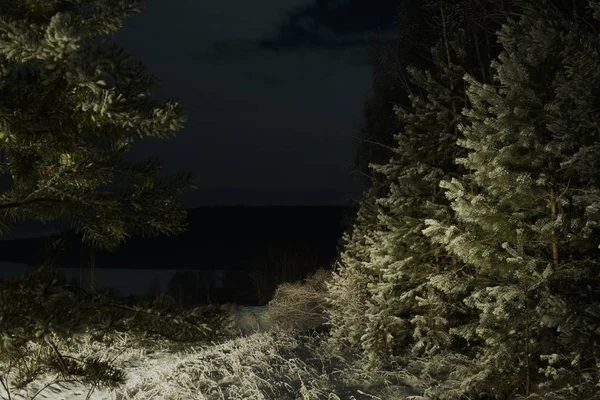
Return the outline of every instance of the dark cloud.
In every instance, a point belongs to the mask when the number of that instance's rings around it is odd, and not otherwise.
[[[397,13],[399,5],[399,0],[376,0],[372,1],[356,0],[316,0],[311,3],[295,7],[288,12],[285,21],[278,23],[272,31],[264,35],[258,43],[261,47],[273,49],[322,48],[335,49],[359,46],[365,46],[372,40],[390,41],[394,39],[390,34],[393,30],[394,17]]]

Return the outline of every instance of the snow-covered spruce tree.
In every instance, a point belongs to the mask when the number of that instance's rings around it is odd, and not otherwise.
[[[368,356],[373,361],[392,354],[399,356],[407,344],[416,340],[413,349],[418,353],[431,351],[435,348],[446,347],[451,343],[447,330],[447,312],[452,305],[447,301],[437,301],[425,305],[424,291],[423,285],[431,274],[441,272],[445,265],[451,266],[452,262],[438,246],[432,246],[428,238],[422,235],[424,219],[430,216],[448,215],[446,198],[439,195],[439,181],[450,174],[454,168],[452,160],[457,157],[456,146],[457,123],[461,116],[459,112],[465,100],[459,95],[464,73],[461,59],[456,62],[447,58],[446,45],[455,47],[447,49],[455,58],[463,47],[458,36],[456,41],[440,42],[433,50],[434,59],[438,62],[438,67],[433,73],[409,68],[411,82],[417,89],[410,95],[413,109],[409,111],[397,108],[397,117],[403,121],[404,130],[397,135],[397,145],[394,158],[386,165],[373,165],[374,170],[384,175],[390,184],[389,193],[377,200],[379,221],[382,227],[378,239],[371,247],[371,262],[381,270],[381,279],[370,287],[372,306],[368,312],[369,322],[363,340],[363,345]],[[424,316],[417,308],[430,309],[433,319]]]
[[[61,219],[70,223],[88,244],[101,249],[113,249],[130,235],[175,234],[184,230],[186,214],[184,206],[177,196],[180,190],[191,187],[190,174],[180,174],[167,178],[159,178],[161,163],[155,159],[134,164],[126,162],[125,157],[135,140],[147,137],[165,138],[182,128],[186,118],[178,102],[156,102],[149,97],[157,82],[155,78],[145,73],[143,65],[106,38],[121,27],[124,19],[141,11],[142,2],[126,0],[2,0],[0,4],[0,170],[4,183],[0,197],[0,232],[6,232],[14,224],[24,220],[47,221]],[[26,384],[41,374],[55,372],[66,379],[72,377],[88,382],[118,383],[121,375],[109,368],[109,363],[94,359],[79,363],[63,357],[60,339],[93,327],[107,331],[117,329],[182,330],[185,325],[179,316],[164,327],[164,319],[155,318],[151,324],[142,310],[133,309],[133,315],[123,316],[121,306],[112,301],[85,297],[59,286],[49,276],[33,275],[28,281],[4,283],[0,289],[0,388],[7,384],[10,373],[20,384]],[[27,344],[30,340],[42,344],[47,351],[38,359],[27,356]]]
[[[343,250],[340,255],[336,268],[330,281],[326,283],[327,289],[326,299],[327,305],[326,313],[330,332],[330,343],[334,344],[339,350],[348,349],[355,351],[361,349],[361,338],[364,333],[366,325],[366,314],[369,298],[368,285],[378,279],[379,271],[371,270],[369,249],[376,241],[374,229],[377,226],[375,196],[372,189],[365,193],[352,228],[349,232],[345,232],[342,239]]]
[[[470,395],[486,395],[492,398],[511,399],[523,397],[557,399],[598,397],[598,331],[600,327],[597,278],[598,258],[598,186],[600,146],[598,131],[600,116],[597,111],[600,98],[600,74],[596,68],[600,61],[600,42],[588,9],[578,7],[562,11],[551,1],[519,0],[521,18],[506,23],[497,35],[505,50],[493,64],[495,85],[483,84],[467,74],[468,94],[472,106],[463,112],[470,122],[460,127],[464,137],[457,143],[469,151],[467,157],[456,160],[470,172],[460,179],[445,180],[441,183],[460,223],[450,224],[440,219],[430,219],[424,232],[474,270],[471,277],[473,290],[463,302],[479,314],[476,323],[451,331],[465,340],[482,343],[472,366],[455,371],[455,380],[462,381],[457,390]],[[599,10],[596,2],[589,2],[595,9]]]
[[[452,213],[448,201],[439,187],[440,180],[460,176],[460,169],[453,160],[466,152],[456,145],[459,123],[465,119],[461,112],[466,103],[465,85],[462,79],[466,70],[485,79],[491,75],[482,65],[489,64],[488,56],[494,51],[486,31],[465,20],[464,15],[473,15],[470,2],[429,1],[425,6],[429,9],[430,21],[441,37],[431,51],[431,68],[427,71],[409,67],[407,88],[412,105],[410,109],[396,108],[402,130],[396,137],[395,155],[386,165],[373,165],[373,169],[386,183],[387,191],[378,195],[375,204],[376,218],[371,218],[371,224],[359,230],[345,246],[353,246],[362,233],[370,238],[368,248],[361,247],[363,256],[358,264],[349,252],[339,270],[357,282],[366,270],[370,277],[361,281],[370,288],[352,303],[338,300],[340,310],[347,306],[345,314],[338,311],[336,324],[341,327],[343,318],[347,318],[346,325],[353,328],[353,342],[358,341],[369,365],[389,365],[390,361],[398,362],[411,371],[441,381],[453,364],[467,360],[458,350],[466,347],[461,338],[449,334],[449,328],[459,326],[471,317],[467,308],[461,301],[469,283],[468,275],[464,273],[465,266],[438,245],[432,245],[430,239],[422,234],[425,218],[452,219]],[[348,282],[340,279],[334,297],[347,293],[340,282]],[[500,23],[489,20],[486,29]],[[356,301],[367,302],[360,307],[355,305]],[[479,22],[487,16],[476,14]],[[417,356],[420,362],[412,362]],[[366,324],[363,309],[367,317]]]
[[[465,150],[455,144],[459,135],[458,125],[466,121],[461,112],[466,103],[465,87],[463,79],[466,70],[480,72],[483,78],[488,74],[480,69],[482,59],[466,57],[474,43],[466,41],[468,36],[456,16],[464,13],[465,4],[437,1],[428,3],[440,34],[440,40],[431,50],[433,68],[427,71],[409,68],[412,108],[407,110],[398,108],[396,113],[404,129],[397,135],[395,154],[388,164],[372,166],[374,170],[384,176],[389,183],[389,192],[377,200],[380,224],[384,227],[377,242],[371,248],[371,262],[381,269],[381,279],[370,288],[372,305],[368,313],[369,320],[362,344],[370,361],[392,359],[423,376],[443,380],[455,362],[464,362],[465,341],[449,333],[450,329],[461,325],[474,316],[461,301],[470,284],[470,277],[465,271],[465,265],[438,244],[434,244],[422,233],[427,217],[451,221],[453,216],[447,199],[439,188],[439,181],[462,175],[461,167],[454,163],[455,158],[465,155]],[[410,362],[416,357],[420,358],[418,363]]]

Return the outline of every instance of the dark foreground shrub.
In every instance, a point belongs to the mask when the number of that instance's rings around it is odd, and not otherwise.
[[[131,305],[126,305],[105,294],[93,294],[83,289],[69,285],[59,285],[56,276],[56,271],[50,267],[44,266],[30,272],[20,279],[0,280],[0,392],[25,388],[30,383],[47,374],[56,375],[56,382],[82,383],[94,387],[117,387],[125,382],[125,373],[106,360],[91,355],[81,360],[68,354],[68,341],[79,334],[90,334],[98,340],[105,340],[115,333],[125,332],[133,337],[135,345],[144,346],[149,345],[155,340],[176,344],[212,342],[222,338],[225,313],[217,306],[200,307],[189,309],[178,309],[169,298],[161,296],[153,300]],[[31,355],[31,347],[38,349]]]

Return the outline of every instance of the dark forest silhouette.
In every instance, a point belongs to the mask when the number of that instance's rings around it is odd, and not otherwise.
[[[82,244],[80,239],[71,230],[52,236],[24,239],[0,241],[0,261],[36,265],[50,257],[55,267],[89,269],[93,259],[95,269],[170,269],[178,271],[169,283],[167,292],[181,305],[190,304],[233,302],[245,304],[267,304],[279,283],[297,281],[320,268],[329,269],[337,254],[339,240],[355,212],[352,208],[337,206],[316,206],[240,207],[205,207],[189,210],[189,231],[181,235],[155,238],[132,238],[113,252],[96,252],[93,258],[91,248]],[[53,245],[58,239],[62,240],[60,246]],[[149,288],[148,295],[157,291]]]

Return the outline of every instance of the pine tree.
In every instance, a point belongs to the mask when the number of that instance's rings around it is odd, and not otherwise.
[[[480,44],[476,41],[468,41],[467,37],[480,35],[485,32],[471,31],[469,36],[463,27],[464,21],[456,18],[470,6],[466,3],[457,4],[441,1],[427,3],[432,23],[440,33],[440,38],[431,51],[432,68],[426,71],[411,67],[408,72],[411,91],[408,95],[412,103],[411,109],[397,108],[397,117],[404,129],[396,136],[397,144],[394,157],[386,164],[372,166],[375,171],[384,176],[389,185],[389,192],[377,200],[379,224],[384,228],[377,231],[378,239],[371,248],[371,263],[381,271],[381,279],[370,287],[371,305],[368,315],[370,320],[362,340],[367,356],[371,362],[391,358],[407,360],[406,349],[414,357],[439,355],[441,359],[449,359],[448,353],[444,357],[437,353],[461,346],[449,333],[450,327],[461,323],[466,316],[466,307],[460,303],[460,293],[469,286],[461,271],[464,266],[448,255],[441,246],[432,246],[430,240],[422,234],[425,219],[433,216],[451,218],[451,211],[447,200],[438,188],[440,180],[461,174],[453,161],[464,151],[456,145],[459,124],[464,118],[460,113],[465,104],[463,77],[466,68],[486,76],[485,70],[480,70],[481,60],[474,58],[468,59],[467,54]],[[434,372],[429,369],[423,373],[431,376]]]
[[[447,378],[455,363],[468,363],[470,350],[462,339],[450,334],[450,330],[473,318],[473,313],[461,301],[471,282],[463,264],[439,245],[432,245],[430,239],[422,234],[427,218],[452,219],[452,211],[439,185],[440,180],[460,176],[462,171],[454,164],[454,159],[464,154],[464,150],[456,145],[459,123],[466,121],[461,112],[466,103],[465,87],[462,79],[466,70],[485,78],[491,76],[486,68],[481,67],[492,47],[489,41],[485,47],[486,30],[472,27],[464,18],[473,7],[469,2],[430,1],[426,5],[430,23],[441,36],[431,51],[430,69],[407,68],[407,86],[411,108],[395,107],[401,130],[397,135],[394,156],[388,163],[371,166],[386,183],[387,191],[375,200],[376,222],[362,229],[361,234],[372,238],[364,252],[368,255],[360,260],[360,269],[347,261],[342,269],[346,275],[360,276],[365,271],[376,272],[377,280],[368,279],[368,293],[362,295],[365,305],[358,309],[366,313],[366,322],[347,324],[355,328],[360,327],[362,332],[355,331],[354,337],[360,337],[359,343],[370,366],[399,364],[434,383]]]
[[[457,143],[468,151],[468,155],[456,161],[470,172],[459,179],[444,180],[441,184],[450,200],[458,222],[450,223],[437,219],[428,219],[425,233],[471,268],[472,291],[463,301],[479,315],[473,324],[454,329],[452,333],[468,341],[480,344],[473,364],[455,373],[463,378],[458,391],[472,395],[486,394],[492,398],[505,399],[541,395],[545,398],[591,398],[596,396],[598,354],[596,334],[599,324],[597,279],[593,271],[597,269],[598,249],[597,215],[598,189],[595,180],[599,172],[597,163],[590,161],[599,157],[597,128],[600,122],[597,110],[600,80],[597,70],[600,41],[586,10],[576,7],[565,10],[548,1],[520,1],[521,18],[509,21],[498,34],[504,50],[493,65],[495,85],[483,84],[467,74],[469,108],[463,112],[470,121],[460,127],[464,137]]]
[[[326,312],[330,329],[330,341],[340,349],[350,348],[355,351],[361,349],[361,338],[365,331],[367,303],[369,298],[368,285],[378,279],[379,271],[374,271],[369,268],[370,255],[369,248],[375,243],[376,239],[373,234],[373,227],[377,225],[375,199],[373,193],[366,192],[351,231],[344,233],[342,240],[343,249],[338,260],[337,267],[333,274],[331,281],[327,283],[327,290],[326,301],[328,305]]]
[[[125,18],[141,12],[142,2],[130,0],[5,0],[0,3],[0,173],[8,182],[8,188],[0,193],[0,234],[23,220],[49,221],[58,219],[70,223],[87,243],[98,249],[113,249],[131,235],[177,234],[185,229],[186,210],[177,195],[182,190],[193,186],[190,174],[180,174],[160,179],[161,163],[153,158],[137,163],[126,162],[126,155],[138,138],[168,138],[182,128],[186,118],[180,103],[152,101],[151,95],[158,82],[156,78],[146,73],[142,64],[106,38],[120,29]],[[207,330],[197,323],[198,313],[170,311],[174,315],[165,323],[165,312],[158,303],[137,307],[126,307],[105,296],[88,294],[57,283],[55,271],[43,267],[19,282],[0,282],[0,389],[12,390],[24,386],[46,373],[55,373],[63,379],[72,379],[95,386],[99,384],[114,386],[123,382],[125,375],[110,363],[97,357],[85,360],[63,357],[67,341],[83,331],[107,334],[116,330],[136,332],[143,338],[151,331],[174,340],[195,340],[206,338]],[[27,354],[31,342],[41,346],[40,354],[32,358]]]
[[[152,89],[157,86],[157,79],[144,71],[143,65],[105,37],[118,31],[126,17],[141,12],[142,2],[127,0],[11,0],[0,3],[0,173],[11,179],[9,188],[0,194],[0,227],[4,232],[14,224],[24,220],[48,221],[60,218],[71,223],[87,242],[98,248],[114,248],[130,235],[177,234],[184,229],[186,212],[176,195],[180,190],[191,187],[191,175],[180,174],[164,179],[158,177],[162,164],[154,158],[135,164],[124,159],[136,140],[146,137],[167,138],[183,127],[187,117],[178,102],[159,102],[150,98]]]

